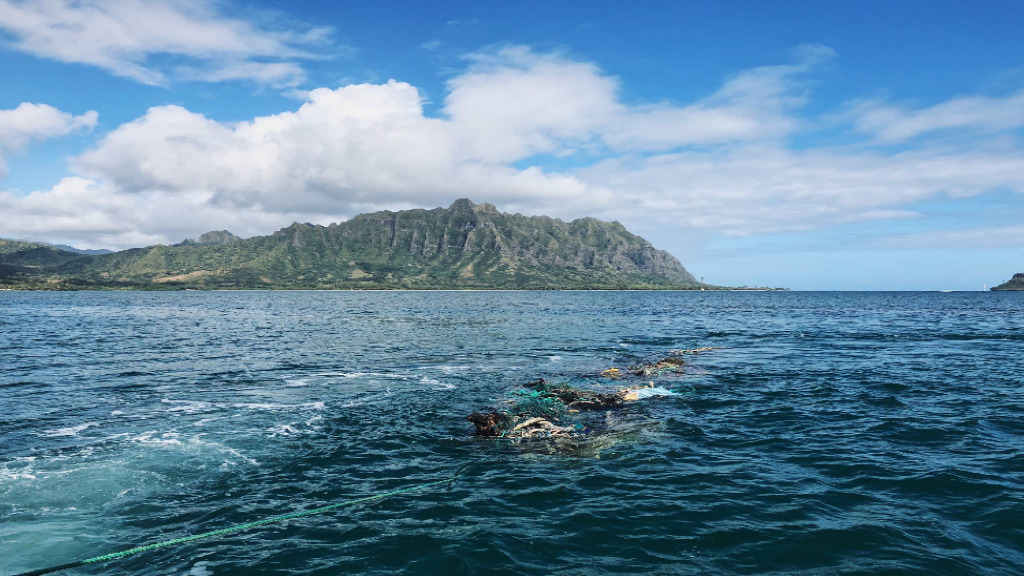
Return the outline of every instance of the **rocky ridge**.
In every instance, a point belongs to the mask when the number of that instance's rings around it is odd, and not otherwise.
[[[359,215],[347,221],[326,226],[295,223],[272,234],[242,239],[226,231],[212,232],[174,246],[153,246],[94,256],[66,254],[47,262],[47,255],[36,254],[30,263],[14,254],[0,254],[0,276],[9,282],[38,283],[76,287],[169,288],[410,288],[414,289],[469,288],[523,289],[692,288],[700,286],[676,258],[626,230],[620,223],[584,218],[568,222],[548,217],[503,213],[490,204],[477,204],[462,198],[447,208],[384,211]]]

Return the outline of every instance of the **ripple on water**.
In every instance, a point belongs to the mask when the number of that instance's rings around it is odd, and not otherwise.
[[[130,573],[365,574],[830,574],[834,573],[1013,574],[1023,565],[1024,467],[1024,299],[1005,294],[709,293],[259,293],[0,293],[5,319],[0,345],[0,573],[15,573],[159,538],[168,538],[432,481],[472,463],[454,484],[254,532],[129,559],[112,568]],[[562,443],[493,441],[469,437],[465,413],[501,403],[522,382],[538,377],[565,379],[643,360],[673,348],[720,347],[688,358],[686,374],[665,384],[683,395],[617,411],[602,434]]]

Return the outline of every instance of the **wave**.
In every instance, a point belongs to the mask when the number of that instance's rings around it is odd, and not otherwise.
[[[426,377],[422,377],[420,381],[421,383],[430,385],[435,386],[439,389],[444,390],[453,390],[457,388],[454,384],[444,382],[434,379]]]
[[[100,426],[100,424],[95,422],[89,422],[84,424],[63,428],[45,430],[40,436],[51,438],[62,437],[72,437],[76,436],[83,431],[90,428]]]
[[[227,454],[250,465],[258,466],[259,462],[236,449],[215,441],[206,440],[198,436],[183,438],[179,432],[162,432],[155,430],[150,430],[129,438],[129,443],[150,447],[165,449],[179,449],[194,453],[210,452]],[[221,467],[235,466],[235,461],[229,459],[221,462]]]
[[[400,374],[375,372],[364,372],[357,371],[353,372],[332,372],[318,373],[311,375],[318,377],[338,377],[348,379],[363,378],[370,377],[396,379],[404,379],[410,377],[404,374]]]
[[[297,409],[320,410],[325,409],[325,402],[321,401],[304,403],[294,404],[262,403],[234,403],[229,406],[236,408],[242,408],[254,410],[284,410]]]
[[[250,410],[323,410],[326,406],[325,401],[319,401],[293,404],[266,402],[215,402],[184,400],[175,400],[164,398],[160,403],[174,405],[163,412],[179,412],[189,414],[194,414],[232,408],[240,408]]]

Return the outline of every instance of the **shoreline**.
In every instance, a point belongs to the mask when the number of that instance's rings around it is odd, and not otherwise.
[[[4,292],[136,292],[140,293],[205,292],[678,292],[682,293],[703,292],[791,292],[790,288],[741,288],[697,289],[663,288],[573,288],[569,289],[543,288],[510,289],[500,288],[443,288],[433,289],[411,288],[268,288],[264,289],[250,288],[213,288],[145,289],[123,288],[56,288],[52,289],[24,288],[0,288]]]

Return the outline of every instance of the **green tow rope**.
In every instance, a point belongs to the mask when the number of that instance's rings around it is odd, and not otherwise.
[[[169,546],[186,543],[258,527],[269,524],[323,513],[339,508],[411,492],[442,484],[454,482],[458,477],[460,470],[454,476],[444,479],[386,493],[337,503],[308,510],[264,519],[195,535],[159,542],[69,563],[14,575],[15,576],[38,576],[68,569],[117,559]]]

